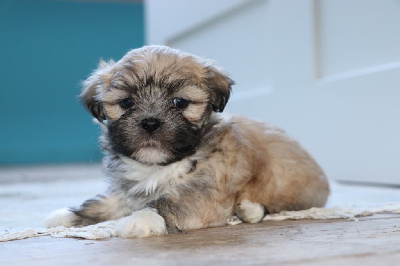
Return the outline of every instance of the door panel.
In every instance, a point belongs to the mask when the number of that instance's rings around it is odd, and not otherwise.
[[[321,76],[335,75],[344,72],[373,67],[398,62],[400,62],[400,1],[396,0],[367,1],[363,0],[336,0],[334,1],[324,0],[322,1],[316,1],[317,5],[319,34],[320,70]]]
[[[237,82],[233,90],[233,96],[227,107],[227,112],[244,114],[250,117],[273,123],[284,128],[307,148],[321,164],[330,178],[339,180],[400,185],[400,165],[398,161],[400,150],[400,92],[399,88],[400,80],[400,2],[396,0],[372,1],[349,1],[307,0],[303,1],[262,0],[248,2],[234,12],[220,14],[219,19],[206,19],[192,30],[157,41],[161,44],[165,44],[217,60]]]

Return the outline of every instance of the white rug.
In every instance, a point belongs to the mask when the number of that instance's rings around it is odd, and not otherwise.
[[[313,208],[301,211],[286,211],[276,214],[268,215],[264,217],[263,221],[274,221],[308,219],[326,220],[333,219],[344,219],[357,221],[357,217],[361,217],[370,216],[374,214],[381,214],[385,213],[400,214],[400,204],[389,204],[385,206],[365,209],[349,208]],[[90,239],[92,240],[109,238],[117,236],[115,228],[118,219],[80,228],[66,228],[62,226],[50,229],[27,229],[25,230],[5,232],[0,235],[0,242],[44,236],[61,237]],[[227,224],[234,225],[241,223],[241,221],[235,217],[227,222]]]
[[[107,185],[102,174],[100,165],[73,165],[71,166],[29,167],[25,168],[5,169],[0,170],[0,241],[5,241],[50,235],[54,237],[72,237],[88,239],[102,239],[116,236],[115,227],[116,221],[111,221],[81,228],[65,228],[61,227],[50,229],[44,229],[44,220],[47,215],[54,210],[70,206],[78,206],[85,200],[107,189]],[[355,220],[360,217],[381,213],[400,213],[400,188],[356,186],[350,186],[331,182],[331,195],[325,208],[321,209],[315,208],[309,210],[294,212],[283,212],[279,214],[267,215],[263,220],[308,219],[346,219]],[[236,224],[241,223],[239,219],[231,219],[227,224]],[[387,205],[388,202],[397,202],[398,204]]]

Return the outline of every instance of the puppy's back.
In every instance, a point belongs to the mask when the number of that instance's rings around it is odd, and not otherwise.
[[[252,179],[240,192],[238,203],[245,199],[250,201],[264,204],[270,213],[279,212],[283,210],[298,210],[324,206],[329,195],[329,184],[322,169],[307,151],[296,141],[279,128],[274,126],[258,122],[242,117],[231,117],[231,121],[236,125],[235,134],[240,135],[237,139],[242,139],[244,146],[253,151],[255,155],[252,165],[254,174]]]

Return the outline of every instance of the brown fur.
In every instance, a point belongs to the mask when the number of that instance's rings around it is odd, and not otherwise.
[[[258,222],[263,218],[265,208],[271,213],[287,210],[297,210],[323,206],[329,194],[329,186],[323,171],[309,154],[295,141],[278,128],[241,117],[222,119],[216,112],[222,112],[229,98],[233,81],[218,67],[210,61],[166,47],[152,46],[131,51],[118,62],[101,63],[98,69],[85,81],[81,97],[88,110],[99,120],[103,131],[102,144],[106,154],[104,165],[110,178],[110,189],[105,195],[85,202],[81,207],[73,209],[68,221],[53,218],[49,225],[79,226],[127,216],[140,210],[150,211],[154,210],[163,218],[168,232],[178,232],[182,230],[222,225],[235,214],[245,222]],[[146,132],[141,126],[142,120],[151,118],[159,121],[159,127],[153,132]],[[176,98],[186,99],[189,104],[182,109],[173,105]],[[126,108],[120,103],[125,99],[130,99],[133,103],[132,107]],[[256,213],[256,218],[249,217],[251,212]],[[139,236],[124,232],[124,236]],[[131,219],[138,219],[138,213]],[[254,210],[250,208],[245,206],[255,206]]]

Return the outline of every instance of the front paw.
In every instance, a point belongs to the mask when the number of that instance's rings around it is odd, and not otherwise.
[[[128,238],[137,237],[139,238],[154,235],[166,234],[167,231],[165,223],[164,218],[159,215],[155,209],[151,208],[147,208],[135,212],[131,215],[123,218],[119,221],[116,227],[116,232],[117,236],[124,238]]]
[[[67,208],[63,208],[65,209],[60,209],[52,212],[45,220],[45,224],[46,228],[53,228],[58,226],[71,227],[74,225],[74,222],[76,218],[76,215],[71,211]]]

